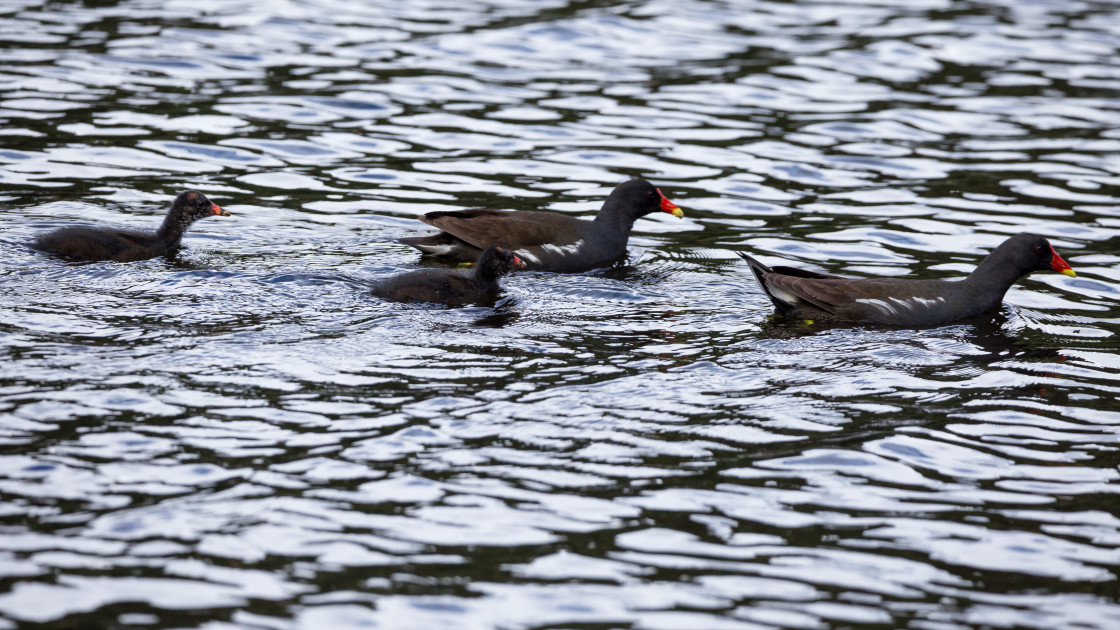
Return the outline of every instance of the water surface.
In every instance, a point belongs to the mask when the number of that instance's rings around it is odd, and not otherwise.
[[[329,0],[47,3],[25,0],[0,10],[0,628],[784,628],[1114,628],[1120,626],[1120,406],[1120,254],[1119,9],[1114,3],[988,2],[530,1],[362,3]],[[634,175],[652,180],[687,213],[683,220],[660,214],[637,221],[625,264],[574,276],[517,272],[495,304],[455,309],[383,303],[367,295],[367,283],[420,265],[417,253],[393,240],[425,231],[420,213],[476,207],[540,209],[591,217],[614,185]],[[1001,311],[974,321],[920,331],[779,322],[735,250],[752,250],[764,261],[853,276],[948,277],[968,272],[992,247],[1021,230],[1046,234],[1079,277],[1039,272],[1012,288]],[[177,191],[201,190],[234,215],[198,222],[175,257],[134,263],[64,263],[26,248],[34,234],[68,223],[154,227]]]

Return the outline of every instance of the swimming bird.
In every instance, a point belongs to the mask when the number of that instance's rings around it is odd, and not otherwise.
[[[884,278],[868,279],[843,278],[785,266],[767,267],[746,253],[737,252],[750,266],[762,288],[777,308],[778,313],[815,321],[849,322],[907,326],[936,326],[978,315],[998,307],[1012,284],[1031,272],[1050,269],[1074,277],[1075,273],[1044,237],[1028,233],[1021,233],[1006,240],[988,255],[969,276],[957,280]]]
[[[453,306],[481,302],[494,295],[500,289],[498,280],[524,264],[507,249],[492,245],[482,253],[469,271],[462,271],[447,269],[423,269],[394,276],[375,285],[372,290],[372,295],[399,302],[426,302],[441,303]]]
[[[441,230],[438,234],[418,237],[400,238],[399,242],[413,246],[425,253],[458,262],[474,261],[482,250],[492,245],[500,245],[511,250],[524,261],[529,269],[563,272],[579,272],[610,265],[624,256],[630,232],[636,219],[659,210],[682,218],[684,212],[645,179],[632,179],[617,186],[608,197],[594,220],[588,221],[557,213],[536,211],[502,211],[486,209],[434,212],[421,216],[420,220]]]
[[[183,234],[197,220],[212,216],[229,216],[229,212],[212,203],[205,195],[196,191],[185,191],[176,197],[161,226],[155,232],[108,227],[94,227],[76,226],[64,227],[38,236],[31,245],[35,249],[50,253],[73,261],[107,261],[130,262],[148,259],[166,254],[178,248]]]

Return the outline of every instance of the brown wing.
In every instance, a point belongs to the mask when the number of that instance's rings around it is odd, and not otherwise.
[[[815,308],[847,321],[868,322],[895,325],[936,325],[975,315],[992,307],[990,303],[971,301],[961,282],[930,279],[916,279],[879,278],[867,279],[832,278],[807,278],[770,274],[765,278],[772,292],[801,300],[800,308]]]
[[[748,264],[765,292],[780,312],[787,312],[808,306],[834,313],[837,302],[850,303],[850,298],[846,297],[839,285],[851,280],[787,266],[768,267],[744,252],[737,252]]]
[[[481,209],[475,210],[427,213],[420,220],[481,249],[494,245],[503,245],[513,250],[549,244],[560,246],[576,242],[582,237],[581,220],[554,213],[528,211],[500,211]]]
[[[800,305],[787,296],[791,296],[802,302],[830,313],[836,313],[837,309],[849,307],[855,302],[849,285],[852,280],[804,272],[809,277],[804,277],[775,273],[765,274],[764,280],[773,295],[794,309]]]

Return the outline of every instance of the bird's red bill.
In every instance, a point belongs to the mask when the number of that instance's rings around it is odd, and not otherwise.
[[[1076,274],[1068,263],[1061,258],[1051,244],[1052,257],[1051,262],[1051,268],[1055,271],[1072,277],[1076,277]]]
[[[657,188],[659,194],[661,197],[660,209],[665,212],[672,214],[678,217],[683,217],[683,211],[675,204],[671,201]]]
[[[513,260],[515,268],[520,269],[525,268],[526,264],[523,260],[514,255]]]
[[[230,216],[229,212],[223,209],[216,204],[211,203],[212,207],[212,211],[215,216]]]

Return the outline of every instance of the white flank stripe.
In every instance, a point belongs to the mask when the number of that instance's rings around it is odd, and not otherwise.
[[[944,303],[946,299],[942,296],[940,296],[935,299],[929,299],[918,297],[911,298],[924,306],[934,306],[940,303]]]
[[[891,305],[879,299],[857,299],[855,302],[866,304],[880,310],[881,312],[893,315],[898,315],[898,311]]]
[[[582,248],[584,241],[580,240],[573,243],[561,246],[559,246],[552,244],[542,244],[541,249],[563,255],[570,255],[578,253]]]

